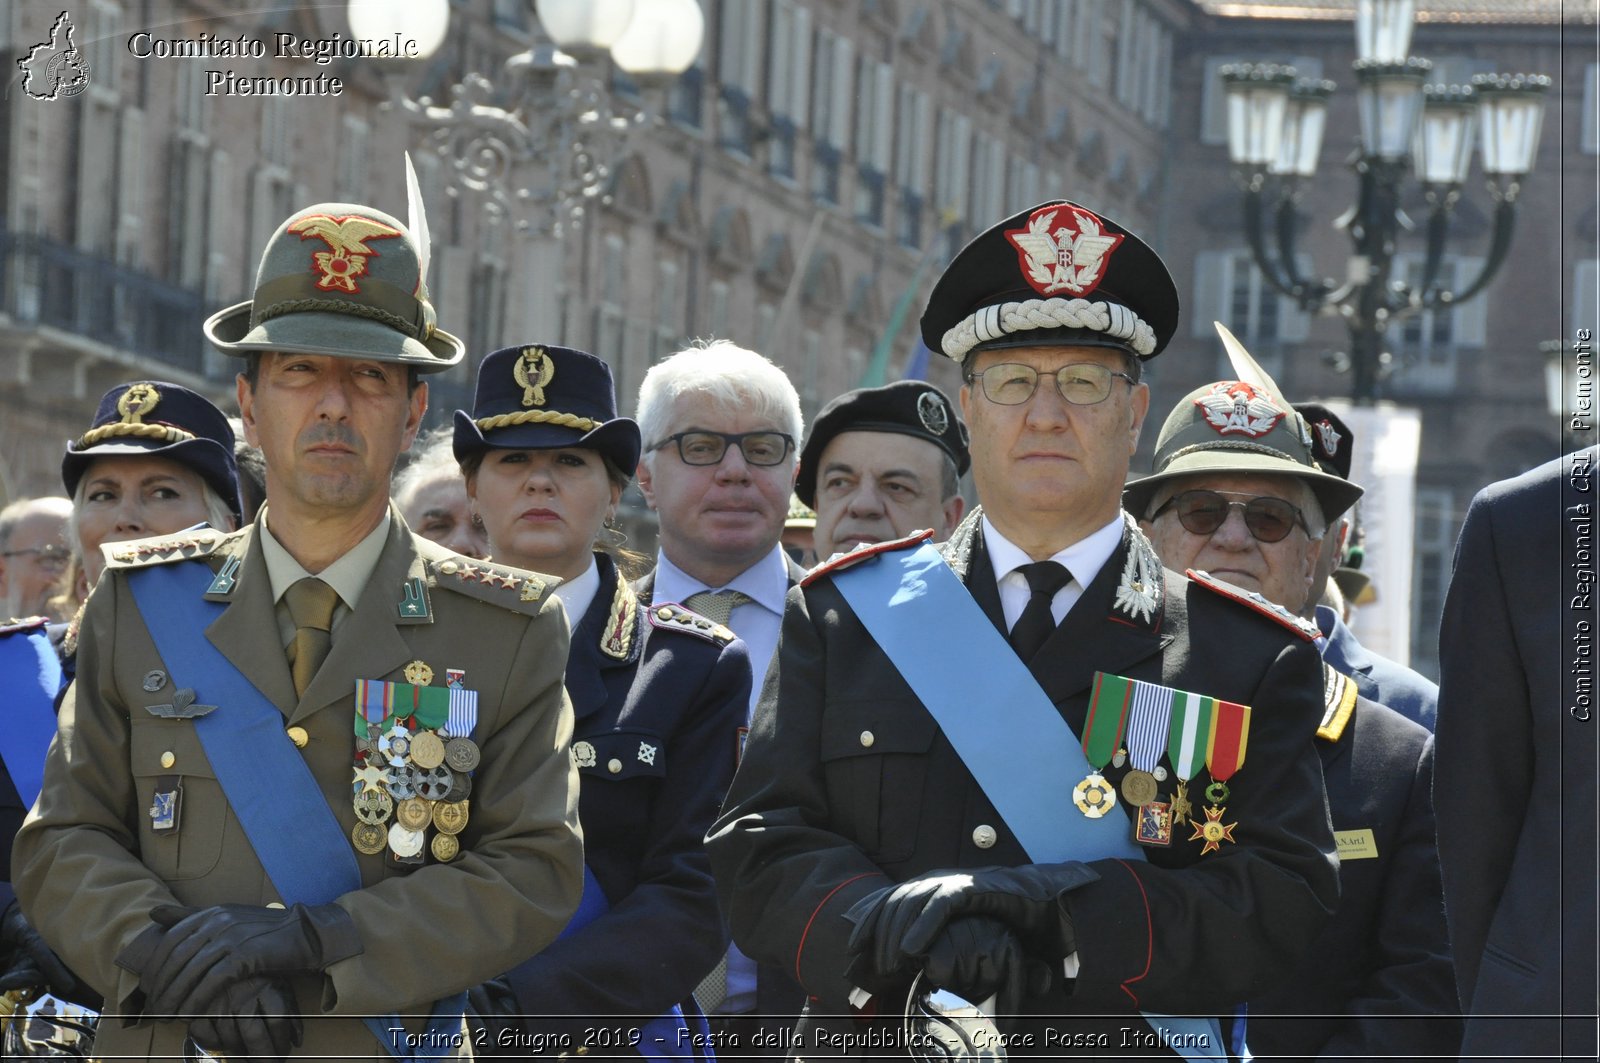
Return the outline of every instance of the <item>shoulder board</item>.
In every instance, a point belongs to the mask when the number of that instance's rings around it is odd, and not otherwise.
[[[441,558],[427,557],[427,563],[433,577],[434,585],[526,615],[537,615],[549,591],[562,582],[554,577],[451,553]]]
[[[104,544],[101,548],[109,568],[133,568],[182,560],[208,557],[230,534],[207,527],[191,529],[171,535]]]
[[[48,618],[41,616],[31,616],[20,618],[10,618],[0,622],[0,638],[37,631],[43,631],[49,623]]]
[[[1358,695],[1355,682],[1329,664],[1324,663],[1324,690],[1325,712],[1316,734],[1318,738],[1332,742],[1337,742],[1345,730],[1353,714]]]
[[[1259,592],[1249,591],[1202,571],[1190,569],[1186,573],[1189,579],[1223,597],[1232,600],[1286,628],[1305,641],[1313,642],[1322,636],[1314,622],[1297,615],[1263,597]]]
[[[661,630],[669,630],[696,636],[719,645],[726,645],[737,637],[732,630],[677,603],[663,603],[650,606],[647,610],[647,616],[653,628]]]
[[[837,554],[810,570],[800,582],[800,586],[807,587],[820,578],[848,568],[868,558],[889,552],[911,548],[933,539],[934,533],[931,529],[924,529],[902,538],[876,543],[859,545],[848,552]]]

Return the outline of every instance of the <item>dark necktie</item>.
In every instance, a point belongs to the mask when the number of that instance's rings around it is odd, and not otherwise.
[[[1045,642],[1057,626],[1051,610],[1054,595],[1072,579],[1071,572],[1057,561],[1048,560],[1022,566],[1019,570],[1027,581],[1032,595],[1010,633],[1009,640],[1022,661],[1028,662]]]
[[[297,696],[302,696],[328,653],[331,643],[331,621],[339,597],[332,587],[320,579],[308,577],[298,581],[285,591],[284,600],[295,628],[294,637],[286,651]]]

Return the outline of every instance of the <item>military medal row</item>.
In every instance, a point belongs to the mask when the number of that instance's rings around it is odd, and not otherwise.
[[[472,773],[481,760],[481,751],[469,736],[476,724],[477,692],[465,689],[462,670],[447,669],[447,687],[432,687],[433,669],[418,659],[404,668],[406,683],[357,680],[352,805],[358,822],[352,830],[352,842],[357,851],[372,856],[388,851],[397,863],[422,863],[424,847],[440,862],[452,861],[460,852],[460,835],[469,820]],[[430,824],[436,831],[430,842],[427,833]]]
[[[1166,847],[1172,843],[1174,826],[1186,823],[1194,829],[1189,841],[1203,841],[1202,856],[1219,850],[1222,842],[1234,842],[1233,831],[1237,823],[1222,823],[1230,793],[1227,782],[1244,762],[1251,707],[1106,673],[1097,673],[1081,743],[1091,771],[1074,789],[1074,802],[1085,816],[1098,820],[1115,807],[1117,792],[1101,773],[1109,763],[1116,767],[1130,765],[1121,782],[1121,797],[1134,810],[1133,837],[1140,844]],[[1204,821],[1191,820],[1187,784],[1203,763],[1212,780],[1204,792],[1209,803]],[[1160,784],[1170,777],[1162,758],[1165,754],[1177,779],[1171,799],[1161,800]]]

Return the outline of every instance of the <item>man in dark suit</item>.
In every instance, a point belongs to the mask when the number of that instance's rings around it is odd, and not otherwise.
[[[1177,293],[1160,258],[1132,233],[1076,204],[1053,202],[1008,220],[975,238],[938,281],[921,322],[925,341],[965,367],[961,398],[980,506],[939,550],[905,540],[865,547],[813,572],[788,601],[780,651],[763,694],[745,757],[708,846],[737,944],[796,974],[810,998],[793,1047],[802,1054],[902,1054],[901,1012],[918,975],[1013,1020],[1013,1056],[1192,1052],[1219,1060],[1237,1052],[1231,1015],[1307,946],[1337,898],[1333,840],[1311,734],[1321,709],[1314,627],[1278,608],[1166,572],[1119,500],[1149,401],[1140,366],[1170,340],[1178,320]],[[1248,764],[1231,756],[1248,719]],[[1213,737],[1214,756],[1197,756],[1197,729]]]
[[[1593,574],[1599,450],[1592,446],[1486,488],[1472,501],[1460,537],[1440,632],[1441,681],[1437,775],[1439,847],[1461,1004],[1468,1014],[1463,1057],[1595,1058],[1597,881],[1595,870],[1597,739],[1594,669],[1597,616]]]
[[[394,218],[356,203],[309,206],[278,227],[264,252],[254,299],[213,315],[206,334],[224,352],[247,359],[236,386],[245,430],[266,456],[268,502],[252,525],[231,534],[201,529],[107,547],[108,567],[84,611],[77,678],[65,697],[39,797],[15,844],[16,893],[43,936],[107,1000],[95,1053],[108,1058],[185,1059],[198,1046],[236,1058],[367,1058],[429,1053],[470,1057],[462,992],[553,941],[576,909],[583,881],[577,773],[568,751],[574,720],[561,684],[569,637],[543,577],[458,556],[410,532],[387,499],[393,464],[421,424],[428,388],[419,377],[457,364],[462,343],[433,325],[416,238]]]
[[[642,492],[659,519],[659,552],[655,568],[635,584],[642,604],[677,602],[730,627],[747,645],[753,683],[748,708],[752,713],[777,644],[785,596],[806,572],[784,550],[780,542],[794,484],[803,423],[798,394],[781,368],[756,352],[722,341],[683,350],[652,367],[642,382],[636,410],[644,446],[636,474]],[[783,969],[758,965],[731,946],[725,959],[695,994],[731,1053],[760,1049],[758,1033],[788,1026],[801,1005],[801,993]]]
[[[1248,1044],[1259,1057],[1325,1059],[1451,1055],[1459,1045],[1460,1023],[1453,1018],[1454,988],[1440,886],[1432,801],[1433,739],[1425,728],[1358,694],[1354,681],[1324,661],[1324,713],[1315,731],[1340,858],[1340,899],[1334,918],[1301,961],[1250,1002]],[[1300,414],[1278,395],[1238,380],[1198,388],[1175,404],[1158,441],[1152,475],[1130,485],[1123,495],[1169,569],[1205,569],[1304,617],[1326,581],[1324,542],[1362,492],[1336,468],[1323,464],[1326,450]],[[1248,390],[1258,414],[1250,424],[1207,415],[1215,394],[1241,396]]]

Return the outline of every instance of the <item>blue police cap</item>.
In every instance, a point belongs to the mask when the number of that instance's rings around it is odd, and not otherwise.
[[[599,451],[627,475],[637,467],[641,448],[640,428],[634,420],[617,416],[615,391],[610,367],[598,357],[578,350],[552,345],[527,345],[498,350],[485,356],[478,368],[473,412],[457,410],[454,415],[453,451],[458,461],[487,449],[534,449],[585,448]]]
[[[166,382],[146,380],[120,385],[102,395],[93,423],[83,435],[68,444],[62,463],[63,483],[70,498],[90,464],[101,457],[119,455],[159,456],[193,469],[222,498],[237,519],[241,513],[237,468],[234,455],[235,437],[225,415],[206,398],[182,386]]]

